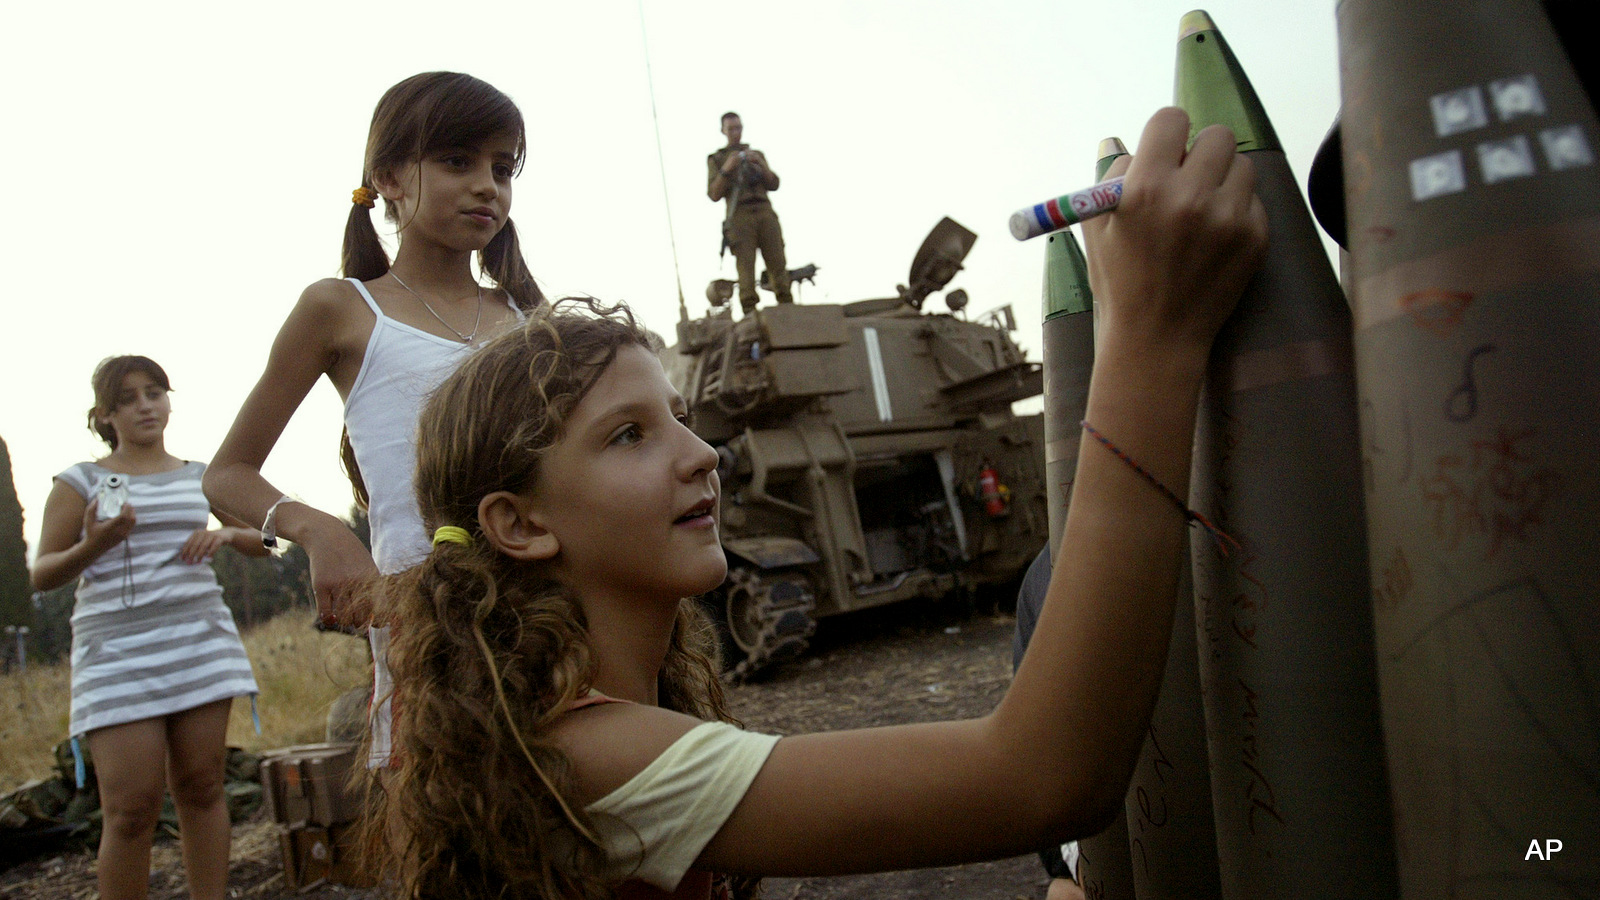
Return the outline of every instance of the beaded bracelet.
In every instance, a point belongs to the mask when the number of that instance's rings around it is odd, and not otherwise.
[[[1224,532],[1203,515],[1193,510],[1169,488],[1146,470],[1130,456],[1098,431],[1085,419],[1079,422],[1084,431],[1124,462],[1171,501],[1185,517],[1186,521],[1199,525],[1216,539],[1220,553],[1225,556],[1229,554],[1231,549],[1240,548],[1239,542]]]

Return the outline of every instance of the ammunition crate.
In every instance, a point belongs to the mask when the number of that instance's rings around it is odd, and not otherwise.
[[[318,883],[330,883],[354,887],[372,887],[375,883],[357,866],[354,844],[356,826],[348,824],[326,827],[310,825],[294,826],[279,831],[286,887],[296,891]]]
[[[347,781],[355,761],[357,745],[344,743],[299,745],[265,753],[259,767],[268,816],[282,825],[334,826],[354,820],[361,815],[361,798],[348,787]]]

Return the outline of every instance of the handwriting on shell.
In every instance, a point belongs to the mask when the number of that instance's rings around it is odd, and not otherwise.
[[[1165,828],[1171,817],[1165,789],[1167,772],[1175,771],[1175,766],[1161,747],[1153,725],[1148,729],[1146,755],[1155,778],[1155,792],[1153,796],[1146,783],[1135,786],[1134,797],[1139,814],[1134,824],[1138,832],[1130,838],[1130,848],[1148,876],[1149,872],[1148,852],[1145,846],[1144,834]]]
[[[1385,612],[1392,612],[1408,597],[1414,585],[1414,579],[1410,565],[1405,555],[1403,548],[1397,547],[1381,572],[1381,582],[1377,587],[1378,609]]]
[[[1469,421],[1476,416],[1478,404],[1478,390],[1474,375],[1474,364],[1479,357],[1496,349],[1495,344],[1482,344],[1470,350],[1464,363],[1464,373],[1463,382],[1450,394],[1445,403],[1445,414],[1450,421],[1460,423]]]
[[[1538,436],[1535,428],[1513,428],[1501,425],[1493,437],[1472,441],[1465,452],[1441,454],[1434,461],[1433,473],[1421,480],[1422,499],[1432,510],[1434,533],[1453,551],[1467,538],[1482,538],[1485,558],[1492,558],[1507,541],[1529,542],[1535,527],[1542,523],[1541,512],[1548,501],[1560,490],[1561,479],[1557,471],[1536,465],[1530,446]]]
[[[1262,756],[1259,734],[1260,714],[1257,705],[1259,694],[1240,677],[1237,682],[1245,702],[1243,717],[1247,730],[1241,740],[1241,763],[1251,776],[1245,787],[1245,797],[1250,803],[1247,818],[1248,829],[1253,836],[1259,834],[1257,814],[1261,813],[1282,824],[1286,824],[1276,805],[1276,794],[1271,782],[1258,763]]]

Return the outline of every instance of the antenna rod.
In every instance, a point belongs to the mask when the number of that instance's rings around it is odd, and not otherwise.
[[[659,127],[659,116],[657,110],[643,6],[643,0],[637,0],[638,9],[647,75],[647,84],[649,90],[663,192],[663,198],[669,232],[669,240],[672,250],[680,313],[680,321],[685,322],[689,320],[682,285],[668,190]]]

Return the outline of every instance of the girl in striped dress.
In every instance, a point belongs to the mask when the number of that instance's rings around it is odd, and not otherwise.
[[[228,870],[230,824],[223,791],[226,730],[232,697],[258,693],[251,667],[208,560],[224,544],[252,556],[266,555],[259,532],[236,523],[209,530],[210,509],[199,484],[205,465],[171,456],[163,441],[170,413],[169,378],[159,365],[143,356],[119,356],[102,361],[92,377],[95,399],[88,425],[110,445],[111,453],[97,461],[79,463],[58,474],[44,510],[39,551],[31,576],[35,589],[47,590],[79,578],[73,617],[71,735],[86,737],[96,768],[104,825],[99,851],[98,882],[101,898],[143,898],[147,894],[151,843],[166,788],[171,790],[181,827],[183,855],[191,896],[197,900],[221,900]],[[102,516],[101,504],[107,479],[125,484],[126,498],[116,515]]]

